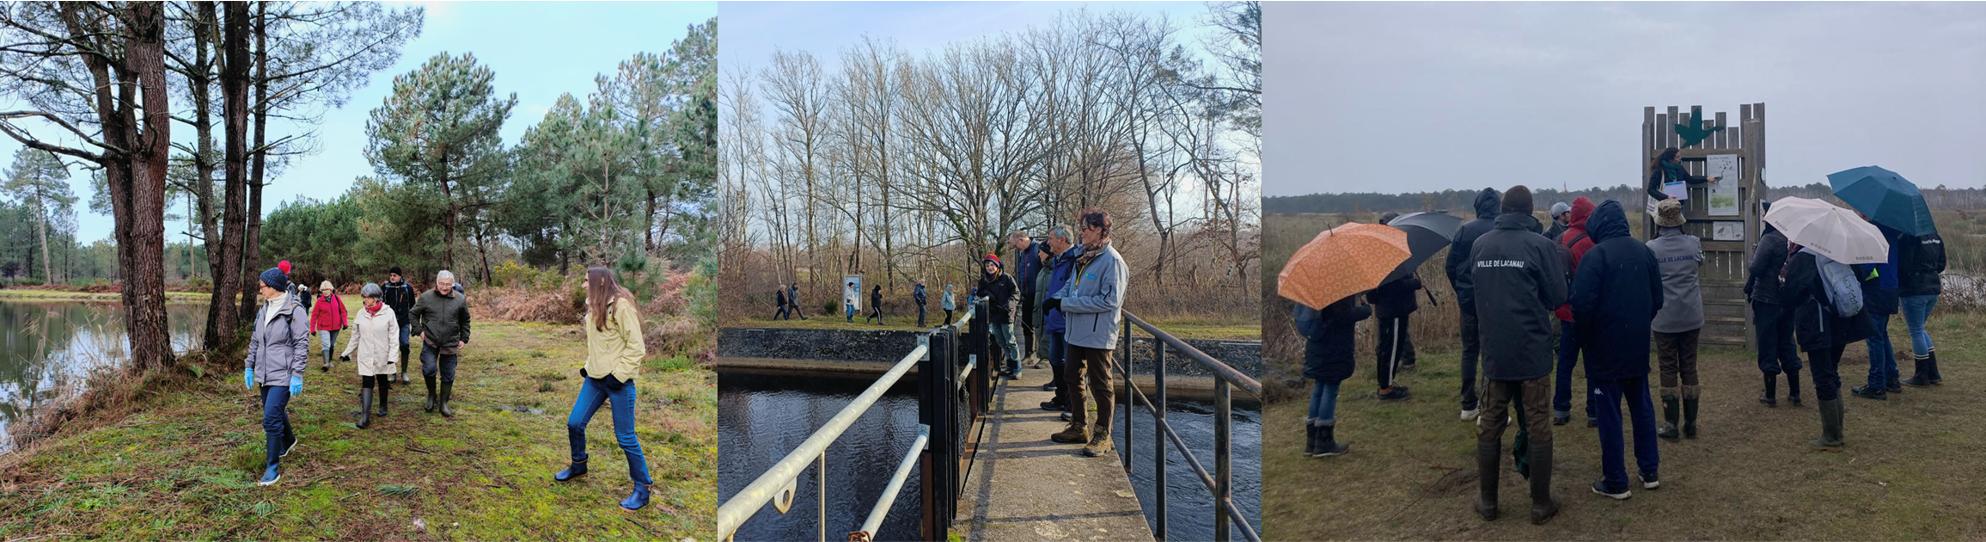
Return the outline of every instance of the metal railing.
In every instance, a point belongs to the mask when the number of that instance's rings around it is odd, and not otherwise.
[[[1230,389],[1236,387],[1259,399],[1262,393],[1259,381],[1210,356],[1144,321],[1128,311],[1123,311],[1122,364],[1117,367],[1124,380],[1125,421],[1124,466],[1127,473],[1134,472],[1135,456],[1132,410],[1140,400],[1154,418],[1155,535],[1158,540],[1165,540],[1167,527],[1166,505],[1167,479],[1166,442],[1170,440],[1193,472],[1212,494],[1215,506],[1215,540],[1224,542],[1232,539],[1231,527],[1238,527],[1245,541],[1260,542],[1260,536],[1246,518],[1239,516],[1232,498],[1231,449],[1232,412]],[[1166,420],[1166,351],[1168,347],[1186,356],[1215,376],[1215,422],[1214,471],[1211,475]],[[1155,401],[1145,396],[1132,381],[1132,330],[1134,326],[1147,332],[1155,339],[1153,364]]]
[[[924,472],[926,537],[933,522],[932,466],[957,465],[932,460],[941,453],[956,455],[962,440],[953,438],[956,415],[933,416],[931,383],[935,377],[946,383],[947,397],[963,392],[972,394],[967,425],[983,411],[986,386],[983,381],[967,388],[970,379],[958,377],[971,373],[978,364],[978,354],[967,354],[962,372],[947,370],[956,367],[960,352],[971,347],[961,344],[961,333],[969,324],[972,347],[984,348],[984,317],[975,321],[974,315],[986,311],[983,298],[976,303],[969,298],[968,307],[959,320],[927,331],[918,337],[918,345],[793,450],[741,490],[722,503],[718,511],[718,538],[730,541],[743,524],[770,503],[781,515],[791,510],[799,477],[810,465],[816,468],[820,542],[827,541],[826,492],[826,449],[840,437],[914,366],[920,368],[922,422],[918,427],[918,435],[891,476],[891,480],[858,531],[849,533],[848,540],[868,541],[881,526],[913,467],[923,466]],[[947,437],[941,441],[932,439],[934,434]],[[936,539],[943,540],[943,530],[939,530]],[[933,431],[934,420],[940,431]],[[950,512],[955,505],[942,509]],[[942,515],[949,523],[950,514]],[[945,494],[956,495],[956,489]]]

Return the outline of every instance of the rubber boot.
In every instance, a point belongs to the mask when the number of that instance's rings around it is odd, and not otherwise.
[[[1776,407],[1777,403],[1777,375],[1771,374],[1765,374],[1763,379],[1764,383],[1764,393],[1759,397],[1759,402],[1769,407]]]
[[[410,347],[403,343],[400,347],[400,358],[398,377],[397,383],[406,384],[410,382],[406,376],[407,360],[411,359],[409,356]]]
[[[1931,385],[1930,374],[1928,368],[1928,356],[1919,356],[1914,358],[1914,372],[1911,377],[1902,381],[1902,384],[1914,387],[1927,387]]]
[[[388,415],[388,408],[389,388],[385,386],[381,386],[378,390],[378,402],[376,411],[374,414],[375,417],[383,418]],[[390,382],[391,378],[384,378]]]
[[[1938,365],[1935,349],[1928,352],[1928,366],[1930,373],[1929,380],[1934,385],[1941,385],[1942,381],[1942,375]]]
[[[1315,425],[1311,420],[1305,420],[1305,427],[1306,431],[1305,450],[1304,455],[1307,457],[1314,456],[1318,453],[1319,435],[1319,426]]]
[[[1542,525],[1550,521],[1560,510],[1560,499],[1551,493],[1551,487],[1553,460],[1553,451],[1551,443],[1547,441],[1534,446],[1531,452],[1531,462],[1530,491],[1532,499],[1531,522],[1535,525]]]
[[[1693,439],[1697,438],[1698,428],[1697,424],[1700,402],[1700,392],[1697,386],[1684,386],[1682,402],[1683,412],[1683,423],[1682,430],[1684,438]]]
[[[572,462],[567,469],[559,472],[554,475],[555,481],[568,481],[579,476],[586,474],[588,470],[586,461],[582,461]]]
[[[1327,457],[1344,454],[1349,451],[1350,446],[1344,443],[1336,442],[1334,436],[1335,420],[1317,428],[1319,433],[1319,443],[1315,457]]]
[[[433,413],[437,404],[437,395],[436,380],[434,375],[427,374],[423,374],[424,381],[427,391],[426,401],[424,405],[424,412]]]
[[[1499,517],[1498,505],[1500,440],[1488,440],[1479,438],[1476,456],[1479,475],[1479,494],[1475,504],[1475,511],[1486,520],[1493,521]]]
[[[373,389],[361,389],[358,395],[360,405],[358,419],[355,426],[361,429],[365,429],[370,425],[371,411],[371,404],[373,396]]]
[[[1664,422],[1658,429],[1657,436],[1665,440],[1674,442],[1679,440],[1680,434],[1677,427],[1678,417],[1678,398],[1665,387],[1661,397]]]
[[[1803,406],[1801,398],[1801,390],[1798,370],[1790,370],[1785,373],[1787,377],[1788,389],[1787,394],[1788,402],[1794,407]]]
[[[630,511],[636,511],[646,506],[650,499],[650,485],[646,484],[637,484],[629,497],[621,502],[620,505],[623,509]]]
[[[1842,403],[1840,399],[1820,401],[1819,407],[1822,424],[1822,438],[1810,441],[1811,448],[1815,451],[1841,451],[1843,444],[1840,438],[1840,428],[1842,421]]]
[[[452,394],[453,382],[442,382],[441,387],[439,405],[439,411],[446,417],[452,417],[454,412],[450,403]]]

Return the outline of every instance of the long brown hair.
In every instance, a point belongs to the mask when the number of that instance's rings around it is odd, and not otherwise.
[[[605,331],[609,303],[616,297],[626,298],[630,303],[635,301],[632,293],[618,284],[612,271],[604,267],[591,267],[586,270],[587,282],[587,305],[597,331]]]

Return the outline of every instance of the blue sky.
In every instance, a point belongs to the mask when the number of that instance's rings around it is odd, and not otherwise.
[[[411,71],[436,54],[470,52],[495,72],[494,85],[500,93],[517,93],[518,103],[502,132],[505,145],[514,145],[527,128],[537,123],[562,92],[582,96],[595,89],[594,76],[613,72],[618,64],[638,52],[663,52],[690,27],[718,14],[715,2],[446,2],[426,4],[426,21],[420,37],[406,44],[397,65],[373,74],[370,84],[354,93],[345,107],[323,114],[317,153],[300,159],[264,190],[264,214],[297,197],[328,199],[343,193],[357,177],[374,173],[364,156],[366,122],[370,110],[383,102],[394,76]],[[114,226],[110,216],[89,213],[85,205],[92,192],[82,169],[73,169],[71,187],[78,198],[79,240],[86,243],[107,237]],[[9,160],[19,145],[10,138],[0,138],[0,159]],[[168,223],[169,240],[183,241],[184,222]],[[192,129],[175,124],[175,140],[191,139]],[[270,131],[280,133],[297,128],[272,122]]]

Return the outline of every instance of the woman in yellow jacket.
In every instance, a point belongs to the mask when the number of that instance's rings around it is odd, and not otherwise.
[[[556,481],[567,481],[588,472],[585,430],[594,414],[605,404],[610,404],[614,433],[628,463],[629,474],[635,484],[634,492],[619,504],[627,510],[638,510],[648,504],[652,482],[635,430],[634,408],[636,401],[636,388],[634,384],[645,350],[639,314],[633,294],[617,284],[612,271],[600,266],[587,269],[587,314],[581,323],[587,331],[588,355],[581,372],[583,384],[566,423],[571,450],[571,466],[555,475]]]

